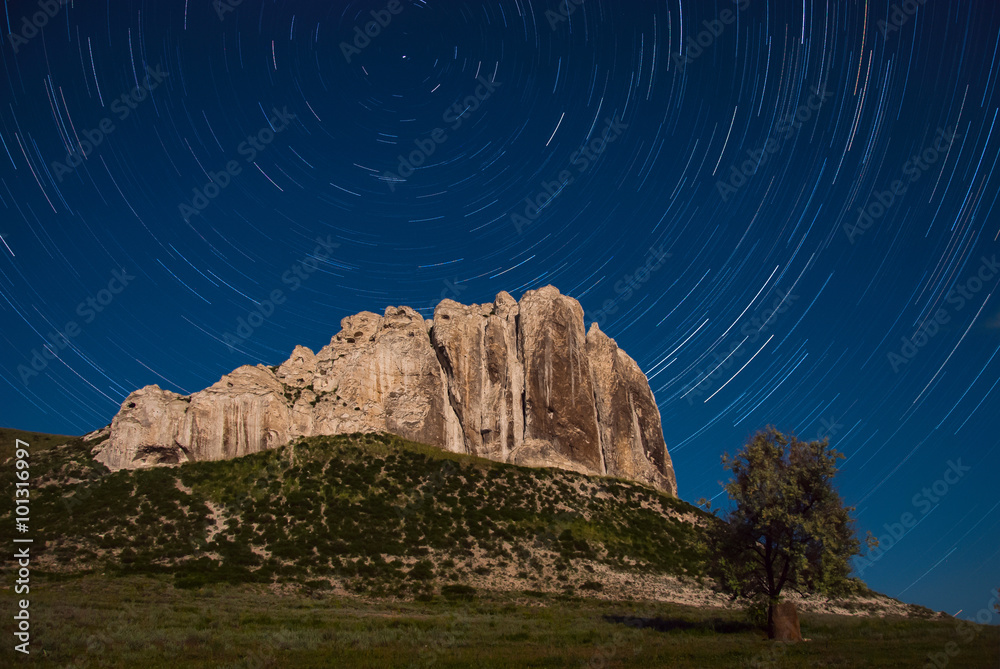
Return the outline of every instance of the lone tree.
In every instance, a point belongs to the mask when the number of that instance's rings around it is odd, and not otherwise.
[[[845,593],[857,588],[858,582],[850,577],[850,557],[860,553],[861,542],[856,538],[851,515],[854,507],[846,507],[833,484],[837,460],[845,456],[829,447],[828,440],[804,442],[792,435],[787,436],[770,426],[753,435],[735,456],[723,455],[723,465],[733,476],[725,488],[733,504],[713,532],[717,573],[723,586],[735,597],[748,597],[758,607],[767,609],[766,629],[770,638],[774,638],[774,611],[786,587],[801,593]]]

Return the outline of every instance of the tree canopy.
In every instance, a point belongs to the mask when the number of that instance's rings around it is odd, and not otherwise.
[[[722,462],[733,477],[725,487],[732,504],[713,532],[718,575],[723,586],[736,597],[746,597],[767,606],[767,627],[769,635],[773,635],[773,610],[786,588],[802,593],[835,593],[848,591],[856,582],[850,578],[850,557],[860,553],[861,542],[857,539],[851,514],[855,509],[845,506],[833,482],[839,460],[845,456],[830,447],[827,439],[805,442],[769,426],[752,435],[736,455],[723,454]]]

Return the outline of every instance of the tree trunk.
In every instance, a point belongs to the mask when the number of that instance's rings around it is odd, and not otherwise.
[[[769,639],[775,639],[774,613],[775,609],[775,604],[773,600],[771,600],[768,605],[767,614],[767,621],[766,630]]]

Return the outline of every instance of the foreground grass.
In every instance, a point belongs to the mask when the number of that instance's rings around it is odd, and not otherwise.
[[[548,667],[636,668],[665,667],[923,667],[929,654],[942,652],[948,642],[957,642],[959,651],[947,667],[996,667],[1000,658],[1000,628],[976,626],[973,640],[964,643],[954,621],[858,618],[805,614],[801,622],[807,643],[785,646],[768,642],[736,612],[653,603],[609,602],[540,594],[482,595],[470,600],[403,602],[339,597],[299,590],[278,594],[261,585],[215,585],[198,589],[176,589],[168,577],[109,577],[92,575],[61,580],[36,578],[31,588],[32,656],[0,661],[5,666],[74,667],[231,667],[266,669],[284,667],[473,667],[496,668]],[[16,655],[7,645],[0,656]]]

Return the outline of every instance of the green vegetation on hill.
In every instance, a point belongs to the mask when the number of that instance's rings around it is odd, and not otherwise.
[[[27,442],[33,452],[42,451],[78,438],[76,437],[24,431],[10,428],[0,428],[0,462],[3,462],[14,455],[17,439]]]
[[[32,452],[32,477],[39,486],[32,501],[32,525],[46,542],[34,545],[50,572],[107,571],[116,574],[170,574],[181,588],[217,583],[299,583],[318,588],[340,585],[356,593],[424,598],[437,593],[459,600],[476,595],[471,584],[489,576],[505,581],[518,580],[525,589],[556,583],[565,591],[602,589],[594,564],[629,572],[701,577],[705,560],[702,528],[691,520],[712,521],[697,508],[639,484],[557,470],[524,468],[451,453],[386,435],[352,435],[303,439],[281,448],[231,460],[111,473],[89,456],[93,444],[77,439],[59,448]],[[9,509],[0,521],[9,523]]]
[[[33,557],[31,583],[32,656],[12,660],[43,667],[219,667],[273,669],[281,667],[608,667],[914,667],[953,649],[949,667],[989,666],[1000,640],[998,629],[935,619],[853,617],[802,613],[806,644],[769,644],[740,612],[656,602],[589,598],[605,587],[600,570],[608,568],[640,578],[645,574],[675,574],[699,578],[705,563],[703,523],[715,521],[696,508],[638,484],[553,470],[523,468],[457,455],[383,435],[352,435],[299,441],[284,448],[226,461],[112,473],[91,458],[92,444],[76,438],[61,446],[35,438],[31,443]],[[476,587],[482,578],[496,573],[507,588]],[[9,490],[13,467],[0,467],[0,485]],[[345,586],[351,594],[330,592],[330,585]],[[559,592],[542,592],[554,582],[563,586]],[[0,523],[12,522],[7,508]]]

